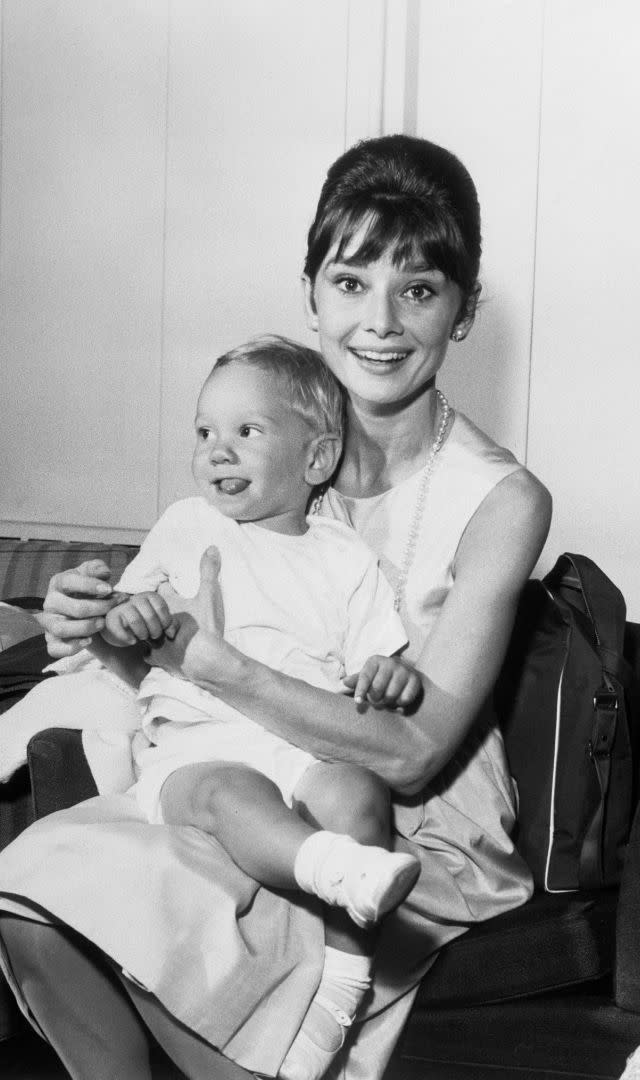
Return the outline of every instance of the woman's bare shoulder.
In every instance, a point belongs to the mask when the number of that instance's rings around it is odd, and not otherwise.
[[[547,537],[551,520],[552,500],[550,493],[541,481],[525,468],[520,468],[507,475],[489,492],[472,517],[461,540],[456,557],[455,566],[457,572],[481,571],[484,578],[492,576],[492,571],[506,583],[510,581],[517,588],[528,578],[539,557]]]
[[[502,507],[506,513],[512,511],[520,515],[538,517],[542,515],[550,522],[552,503],[551,494],[542,482],[524,466],[510,473],[496,485],[485,501],[490,506],[493,497],[496,507]]]

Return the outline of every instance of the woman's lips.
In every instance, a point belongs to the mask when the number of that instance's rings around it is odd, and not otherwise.
[[[224,494],[234,495],[242,492],[248,487],[250,482],[246,479],[235,477],[230,477],[215,481],[215,485]]]
[[[409,355],[409,351],[397,350],[393,350],[385,351],[369,349],[360,349],[351,347],[350,351],[360,360],[375,363],[385,363],[390,364],[399,362],[405,359]]]

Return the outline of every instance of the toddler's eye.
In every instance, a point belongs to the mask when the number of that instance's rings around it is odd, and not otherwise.
[[[252,425],[247,425],[242,426],[239,430],[239,433],[242,438],[250,438],[254,437],[259,434],[259,429]]]
[[[200,440],[205,441],[208,439],[211,434],[211,430],[205,427],[198,427],[197,430],[197,435]]]

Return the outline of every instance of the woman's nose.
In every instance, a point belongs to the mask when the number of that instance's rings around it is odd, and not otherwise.
[[[370,295],[365,320],[365,329],[375,332],[378,337],[385,337],[390,334],[402,333],[402,327],[395,306],[393,298],[387,291],[373,292]]]

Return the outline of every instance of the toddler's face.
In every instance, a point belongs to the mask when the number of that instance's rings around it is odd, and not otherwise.
[[[311,488],[305,479],[305,472],[312,455],[312,444],[317,437],[302,416],[293,409],[280,381],[271,373],[242,362],[235,362],[213,372],[204,385],[198,403],[196,419],[196,443],[192,464],[192,472],[201,494],[224,515],[240,522],[250,521],[277,532],[297,534],[305,531],[306,508]]]

